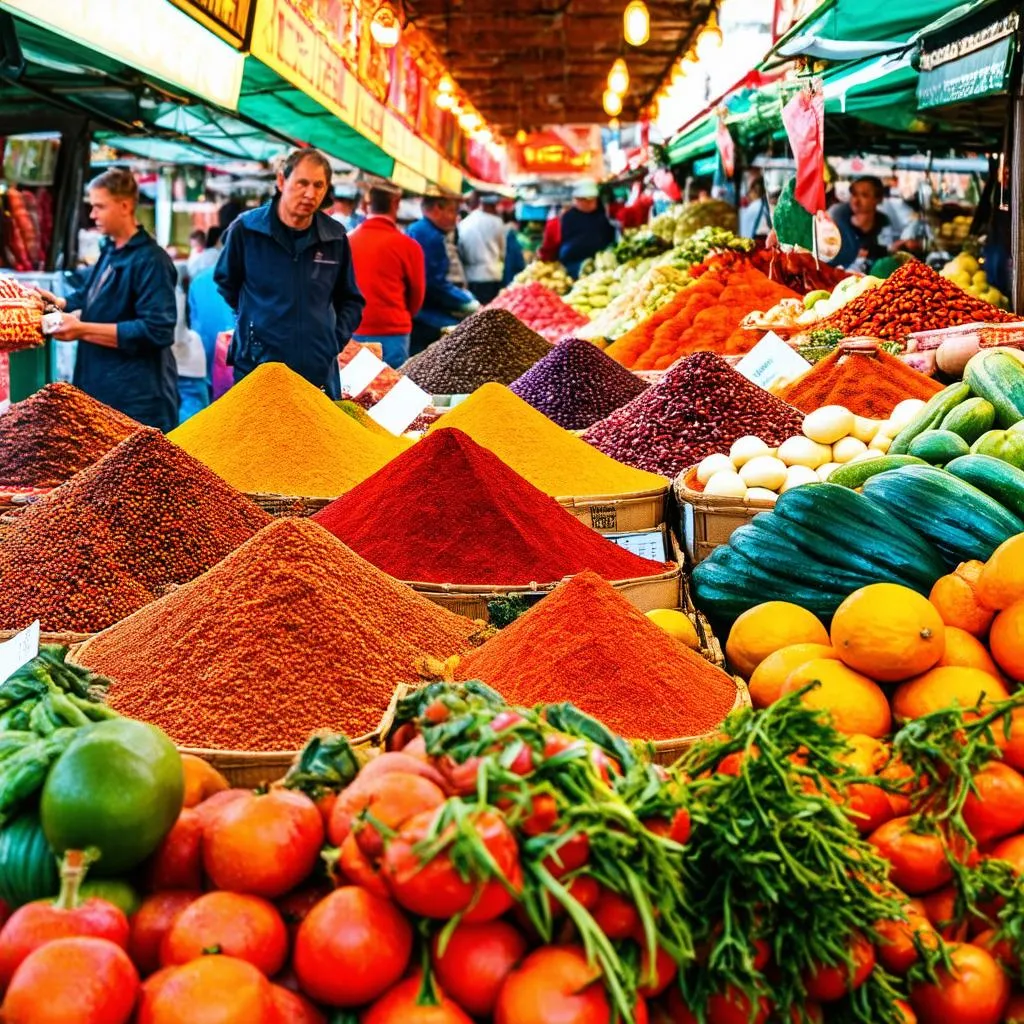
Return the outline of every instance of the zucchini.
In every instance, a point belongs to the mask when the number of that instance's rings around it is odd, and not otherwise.
[[[909,455],[887,455],[877,458],[845,464],[829,474],[828,483],[852,489],[861,488],[866,480],[879,473],[906,465],[917,464],[924,464],[922,459]]]
[[[994,406],[996,423],[1005,430],[1024,418],[1024,367],[1019,360],[1006,352],[993,350],[979,354],[970,360],[964,372],[964,381],[974,393],[990,402]]]
[[[939,425],[939,429],[951,431],[959,435],[970,445],[995,425],[995,407],[984,398],[974,397],[961,403],[948,413]]]
[[[908,453],[910,443],[923,431],[936,428],[952,410],[969,398],[971,394],[970,388],[965,382],[959,382],[949,386],[931,398],[920,412],[894,439],[888,451],[891,455]]]
[[[947,472],[979,489],[1014,514],[1024,519],[1024,471],[1000,459],[985,455],[973,454],[953,460],[945,467]]]
[[[34,808],[21,813],[0,830],[0,899],[13,909],[32,901],[57,896],[60,887],[57,859],[52,852],[43,832],[38,813]]]
[[[911,441],[908,449],[909,454],[931,465],[941,466],[955,458],[969,454],[970,446],[960,435],[951,431],[938,429],[929,429],[924,431]]]
[[[944,471],[932,467],[908,466],[872,478],[865,485],[864,491],[870,498],[889,510],[894,517],[911,524],[948,557],[950,570],[961,562],[974,559],[986,561],[997,547],[1008,538],[1024,531],[1024,521],[977,488]]]

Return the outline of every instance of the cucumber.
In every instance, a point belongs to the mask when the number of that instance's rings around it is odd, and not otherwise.
[[[908,449],[909,454],[931,465],[941,466],[955,458],[969,454],[970,446],[960,435],[951,431],[938,429],[929,429],[924,431],[911,441]]]
[[[974,394],[987,400],[994,406],[996,423],[1006,430],[1024,418],[1024,367],[1018,359],[1006,352],[993,350],[988,352],[980,353],[969,361],[964,373],[964,383],[970,387]]]
[[[959,382],[951,385],[931,398],[921,411],[894,439],[887,454],[907,454],[912,440],[925,430],[936,428],[952,410],[970,397],[971,389],[965,382]]]
[[[970,445],[995,425],[995,407],[984,398],[974,397],[961,403],[948,413],[939,425],[939,429],[951,431],[959,435]]]
[[[879,473],[906,465],[917,464],[924,464],[921,458],[911,455],[887,455],[878,458],[849,463],[833,471],[828,478],[828,483],[852,489],[861,488],[866,480]]]
[[[31,809],[24,811],[0,830],[0,899],[13,909],[35,900],[56,896],[61,888],[56,858],[50,849],[43,832],[37,810]]]
[[[1016,515],[1024,519],[1024,471],[1000,459],[985,455],[973,454],[953,460],[945,467],[947,472],[979,489]]]

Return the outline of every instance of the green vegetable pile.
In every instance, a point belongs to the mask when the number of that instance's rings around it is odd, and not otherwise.
[[[674,262],[684,262],[689,265],[697,265],[702,263],[710,256],[717,252],[732,251],[744,253],[752,251],[754,244],[752,240],[739,237],[731,231],[718,227],[711,226],[701,228],[673,249]]]

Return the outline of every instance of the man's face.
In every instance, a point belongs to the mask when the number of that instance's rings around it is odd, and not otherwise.
[[[111,235],[123,230],[132,219],[133,205],[130,200],[117,198],[104,188],[94,188],[89,190],[89,200],[92,218],[99,230],[106,235]]]
[[[585,213],[592,213],[596,211],[599,201],[595,198],[588,198],[578,197],[573,201],[576,208]]]
[[[285,178],[279,171],[277,184],[281,194],[280,203],[285,213],[291,218],[298,221],[309,221],[321,206],[327,193],[329,182],[324,169],[316,159],[304,158],[296,166],[289,177]]]
[[[428,215],[429,219],[440,229],[446,232],[453,230],[456,225],[458,217],[458,209],[455,201],[448,201],[435,205]]]
[[[861,215],[871,214],[876,210],[879,204],[879,198],[875,190],[870,183],[859,182],[851,185],[850,200],[850,206],[854,214]]]

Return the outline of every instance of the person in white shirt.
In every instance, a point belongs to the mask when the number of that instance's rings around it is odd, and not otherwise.
[[[480,198],[479,205],[458,225],[458,246],[469,289],[481,304],[487,304],[496,297],[501,288],[507,244],[507,228],[497,212],[497,196],[485,195]]]

